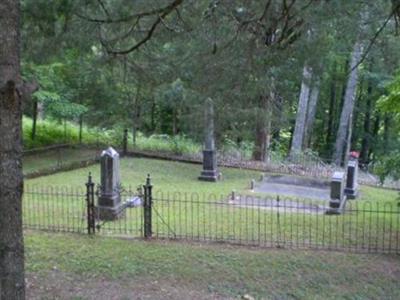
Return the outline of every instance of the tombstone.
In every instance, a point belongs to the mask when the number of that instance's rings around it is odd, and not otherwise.
[[[217,160],[215,147],[214,132],[214,115],[213,102],[209,97],[206,101],[205,114],[205,138],[203,154],[203,169],[200,176],[199,175],[199,180],[215,182],[218,180],[219,174],[217,167]]]
[[[253,193],[254,192],[255,186],[255,181],[253,178],[250,183],[250,189]]]
[[[348,161],[347,170],[347,177],[346,184],[345,193],[348,199],[354,199],[357,197],[358,191],[358,160],[356,159],[351,159]]]
[[[123,210],[123,205],[121,204],[120,187],[120,171],[119,156],[118,152],[111,147],[103,151],[100,158],[101,166],[101,184],[100,195],[98,199],[98,204],[97,208],[98,212],[98,215],[101,220],[113,220],[119,217]]]
[[[331,182],[330,198],[331,198],[329,202],[329,207],[326,213],[329,214],[339,214],[343,211],[346,199],[344,192],[345,176],[344,172],[335,172],[332,177]]]

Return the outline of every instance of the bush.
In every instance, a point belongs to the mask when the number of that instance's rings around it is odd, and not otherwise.
[[[63,123],[58,121],[49,119],[42,121],[38,121],[36,127],[36,136],[33,141],[31,137],[32,129],[32,120],[27,117],[23,117],[23,144],[25,149],[29,149],[64,143],[75,144],[79,144],[79,127],[77,124],[70,122]],[[84,126],[82,133],[82,143],[90,145],[99,144],[114,144],[115,140],[109,131],[92,129]]]
[[[379,177],[381,184],[382,182],[382,185],[386,178],[390,177],[395,181],[400,179],[400,151],[396,151],[384,157],[375,164],[373,172]]]

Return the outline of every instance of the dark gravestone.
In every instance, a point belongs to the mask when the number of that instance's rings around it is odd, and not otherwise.
[[[123,205],[121,204],[120,187],[120,171],[119,156],[118,152],[111,147],[107,148],[109,149],[103,151],[101,155],[101,187],[100,191],[101,193],[98,200],[98,215],[101,220],[113,220],[118,218],[123,210]]]
[[[215,182],[218,180],[217,160],[215,147],[214,132],[214,115],[213,102],[210,98],[206,100],[205,115],[205,138],[203,154],[203,169],[200,176],[199,175],[199,180]]]
[[[357,197],[358,191],[358,160],[356,159],[352,159],[348,161],[347,170],[347,177],[346,184],[345,193],[348,199],[354,199]]]
[[[344,192],[345,176],[344,172],[335,172],[332,177],[331,182],[331,187],[330,196],[329,207],[327,211],[328,214],[340,214],[342,211],[344,207],[346,199]]]

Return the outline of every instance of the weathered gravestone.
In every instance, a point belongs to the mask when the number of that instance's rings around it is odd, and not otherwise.
[[[335,172],[332,177],[331,182],[330,198],[331,198],[329,202],[329,207],[327,211],[327,214],[340,214],[344,208],[346,197],[344,193],[344,186],[345,176],[344,172]]]
[[[347,177],[346,184],[345,193],[348,199],[354,199],[357,197],[358,191],[358,160],[356,159],[351,159],[348,161],[347,170]]]
[[[124,208],[121,203],[120,188],[120,169],[119,156],[118,152],[111,147],[103,151],[101,155],[101,184],[100,195],[98,199],[98,215],[101,220],[113,220],[118,218],[121,214]]]
[[[209,97],[206,101],[205,114],[205,138],[203,154],[203,169],[200,176],[199,175],[199,180],[216,182],[218,179],[217,161],[215,145],[214,134],[214,113],[213,102]]]

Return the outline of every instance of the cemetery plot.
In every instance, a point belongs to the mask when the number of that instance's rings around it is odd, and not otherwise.
[[[251,179],[256,177],[256,173],[241,170],[223,169],[225,175],[223,180],[217,183],[202,182],[197,179],[199,166],[187,164],[143,159],[121,159],[121,182],[132,182],[135,187],[145,184],[144,174],[148,171],[154,175],[151,208],[152,219],[151,229],[146,232],[156,238],[181,239],[200,241],[214,241],[270,247],[311,248],[398,253],[400,236],[400,215],[395,192],[382,190],[378,192],[371,188],[366,188],[357,201],[347,201],[345,213],[341,215],[325,215],[326,209],[329,204],[326,200],[281,197],[262,197],[257,193],[236,193],[233,199],[229,192],[234,187],[245,187]],[[29,181],[36,184],[48,182],[54,184],[69,182],[76,184],[79,178],[81,188],[89,171],[93,172],[94,181],[103,183],[96,197],[115,192],[119,193],[120,201],[114,203],[123,207],[123,213],[116,218],[102,218],[96,214],[96,233],[108,235],[134,237],[145,237],[145,228],[144,199],[142,194],[118,184],[118,176],[108,159],[114,160],[116,156],[108,155],[105,164],[109,167],[106,172],[110,189],[106,190],[107,183],[102,182],[98,166]],[[84,190],[78,193],[67,190],[61,192],[33,190],[28,189],[24,201],[24,227],[62,231],[86,232],[86,195]],[[387,204],[383,204],[385,200],[390,200]]]
[[[304,198],[328,201],[330,200],[330,185],[329,181],[318,180],[309,178],[305,178],[292,176],[280,175],[263,176],[263,180],[255,185],[254,192],[264,194],[273,195],[288,196],[298,198]]]

